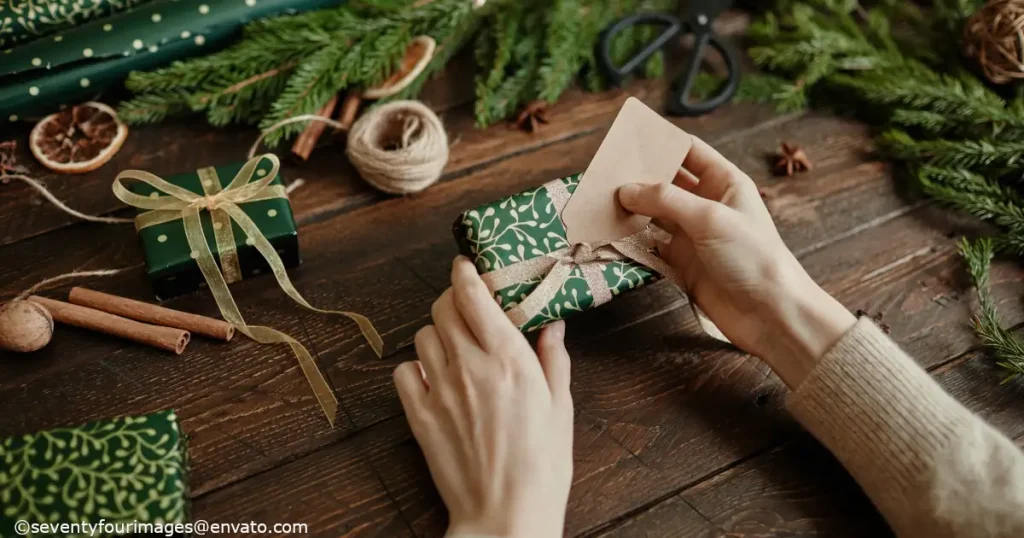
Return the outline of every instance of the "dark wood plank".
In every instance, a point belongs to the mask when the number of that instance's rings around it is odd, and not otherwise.
[[[652,536],[680,536],[673,531],[691,520],[695,511],[707,524],[700,534],[688,532],[687,536],[787,537],[796,536],[828,536],[832,537],[891,536],[888,527],[852,479],[826,450],[806,434],[800,434],[794,441],[755,457],[641,511],[636,516],[616,521],[598,535],[611,537]],[[934,369],[933,374],[940,385],[970,409],[1012,438],[1024,436],[1024,383],[1000,385],[996,383],[1001,375],[989,357],[982,353],[972,353],[960,359]]]
[[[758,360],[717,346],[700,335],[688,311],[677,309],[602,337],[592,332],[586,324],[569,324],[569,347],[573,353],[573,390],[579,417],[600,431],[597,444],[587,444],[577,459],[574,492],[570,500],[570,535],[598,528],[609,518],[621,516],[643,508],[652,500],[664,497],[776,445],[800,430],[782,408],[783,386]],[[968,318],[968,298],[921,302],[918,295],[948,295],[959,286],[954,279],[943,277],[959,267],[947,238],[919,218],[926,208],[816,252],[806,263],[824,286],[853,309],[860,304],[896,304],[885,314],[896,338],[916,354],[924,365],[935,366],[965,351],[974,341],[964,320]],[[1012,303],[1020,293],[1019,268],[1000,266],[997,271],[1016,270],[1017,283],[996,285],[997,294]],[[926,255],[906,257],[928,243],[940,245]],[[988,388],[997,391],[999,375],[983,380]],[[1023,318],[1019,309],[1005,311],[1010,320]],[[892,272],[906,271],[900,279],[886,280]],[[1020,413],[1008,412],[1007,419],[1021,421]],[[876,272],[875,279],[861,279],[865,272]],[[932,282],[922,291],[920,280]],[[614,302],[605,308],[608,312],[618,307]]]
[[[607,536],[888,536],[888,528],[849,476],[823,448],[802,432],[793,441],[752,454],[655,504],[643,506],[608,525],[604,524],[584,534]],[[364,476],[374,475],[398,508],[407,528],[420,538],[442,536],[447,520],[417,447],[401,416],[384,422],[339,443],[326,447],[310,456],[197,499],[195,516],[212,521],[255,520],[311,521],[312,535],[345,535],[353,526],[333,527],[336,520],[348,521],[362,516],[363,508],[334,500],[352,489],[364,491]],[[607,426],[580,411],[575,422],[575,481],[568,516],[569,535],[577,535],[578,518],[589,512],[581,507],[582,501],[613,504],[631,482],[657,479],[659,474],[635,448],[643,439],[615,440]],[[941,385],[1010,435],[1024,435],[1024,425],[1020,420],[1020,387],[993,385],[991,359],[974,353],[936,374]],[[1016,410],[1016,420],[994,420],[1009,409]]]
[[[432,297],[444,283],[449,260],[455,252],[446,228],[459,210],[579,169],[601,139],[599,133],[508,160],[414,197],[391,200],[302,228],[306,265],[292,276],[315,303],[356,308],[373,316],[392,342],[405,341],[426,319]],[[206,424],[217,424],[221,428],[210,444],[209,459],[196,458],[196,490],[203,492],[337,439],[344,433],[324,433],[315,408],[288,352],[270,349],[262,360],[247,360],[241,351],[224,357],[215,346],[190,353],[189,365],[169,372],[164,364],[141,358],[151,355],[147,350],[123,349],[120,343],[107,341],[84,352],[58,346],[33,360],[46,363],[48,376],[56,369],[84,364],[95,372],[91,378],[99,386],[107,373],[93,363],[103,357],[115,372],[132,371],[132,377],[150,380],[172,377],[162,384],[188,386],[187,395],[159,396],[167,390],[156,383],[136,389],[137,402],[178,406],[188,428],[214,433]],[[390,381],[391,364],[370,359],[351,326],[331,319],[301,314],[258,279],[235,286],[237,295],[251,297],[249,312],[261,311],[259,320],[295,333],[307,332],[310,345],[319,351],[345,404],[346,414],[358,428],[394,416],[399,410]],[[101,227],[76,227],[66,234],[29,241],[4,249],[9,257],[29,260],[28,267],[47,267],[53,274],[117,257],[131,259],[136,251],[130,228],[106,237],[109,245],[90,242]],[[78,421],[136,410],[109,394],[71,396],[76,412],[72,416],[45,406],[0,426],[21,431],[58,421]],[[682,303],[678,293],[663,286],[647,292],[646,299],[629,301],[630,310],[604,309],[593,315],[605,320],[604,330]],[[871,220],[893,204],[879,194],[892,189],[883,173],[874,177],[874,189],[864,189],[860,178],[850,183],[864,210],[846,212],[848,230],[862,225],[854,219]],[[21,392],[7,392],[12,403],[38,390],[63,390],[78,374],[72,372],[27,386],[40,370],[29,365],[3,377],[5,384],[24,383]],[[811,184],[829,188],[828,203],[853,205],[842,192],[830,192],[842,178],[830,177],[829,165],[822,164],[816,174],[799,179],[812,195]],[[293,429],[263,432],[244,410],[256,402],[268,413],[280,412]],[[258,386],[246,380],[255,375],[264,380],[290,379],[271,396],[244,392]],[[352,286],[332,284],[381,266],[386,285],[372,286],[356,277]],[[144,279],[136,274],[131,284],[110,284],[112,291],[146,297]],[[173,302],[176,307],[210,313],[210,302],[198,295]],[[818,118],[803,138],[830,140],[814,133],[837,130],[837,124]],[[8,281],[27,286],[36,274],[10,267]],[[44,243],[57,239],[82,251],[61,253]],[[850,164],[860,154],[863,141],[847,145]],[[766,147],[776,143],[769,130],[751,132],[764,138]],[[718,131],[728,130],[734,117],[722,114]],[[827,241],[827,235],[811,235],[797,245]],[[305,421],[287,420],[299,405]],[[701,122],[712,135],[716,129],[709,117]],[[302,428],[310,428],[314,434],[293,435]],[[846,233],[832,228],[815,228],[826,233]],[[729,154],[743,156],[742,143]],[[278,422],[269,416],[259,415],[259,421]],[[286,398],[292,406],[280,406],[279,399]],[[263,372],[268,359],[275,369]],[[885,258],[882,266],[899,260]],[[231,465],[244,459],[248,466]],[[823,215],[835,213],[826,206]],[[267,457],[250,458],[253,452]],[[224,394],[225,387],[238,389]]]
[[[269,524],[287,522],[308,524],[308,536],[385,537],[416,537],[395,500],[379,478],[377,455],[382,447],[392,448],[407,441],[407,431],[400,420],[393,420],[369,432],[330,447],[301,460],[289,463],[240,483],[199,498],[192,505],[192,518],[217,523],[251,521]]]

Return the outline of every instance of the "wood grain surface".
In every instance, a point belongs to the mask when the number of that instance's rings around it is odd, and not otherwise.
[[[341,141],[325,141],[308,162],[284,164],[285,179],[307,181],[291,198],[299,226],[303,265],[290,273],[297,287],[314,305],[358,311],[372,318],[388,344],[384,359],[377,359],[350,322],[301,310],[263,276],[231,286],[245,319],[285,331],[307,344],[335,387],[342,406],[336,428],[328,427],[292,354],[283,346],[260,346],[240,336],[228,344],[195,338],[181,357],[61,325],[49,347],[29,355],[0,354],[0,437],[107,417],[175,408],[190,439],[193,517],[214,521],[305,522],[313,536],[442,536],[447,517],[401,411],[390,377],[394,366],[415,356],[409,345],[416,330],[429,321],[430,304],[446,286],[455,248],[448,227],[463,209],[584,169],[625,98],[631,94],[660,110],[667,95],[665,82],[635,82],[623,89],[594,94],[573,90],[551,111],[547,127],[534,135],[499,126],[476,130],[467,103],[472,73],[458,66],[428,90],[454,141],[442,182],[417,195],[390,198],[367,187],[344,159]],[[783,385],[760,361],[702,336],[680,290],[662,281],[574,319],[567,325],[576,411],[574,484],[567,519],[566,536],[887,536],[888,528],[840,466],[785,413]],[[985,231],[976,222],[933,207],[902,186],[893,170],[873,154],[870,131],[859,122],[822,113],[778,115],[768,106],[733,103],[703,117],[672,121],[708,141],[755,179],[786,242],[820,284],[852,310],[880,313],[895,339],[959,399],[1016,439],[1024,435],[1024,389],[1018,384],[999,385],[1000,374],[978,348],[968,323],[974,304],[953,239]],[[78,269],[133,267],[125,276],[88,281],[88,287],[141,300],[152,300],[133,226],[82,224],[53,209],[22,185],[0,185],[0,292],[14,294],[45,277]],[[164,175],[243,159],[255,131],[246,128],[214,129],[196,118],[134,129],[114,161],[89,175],[45,177],[57,196],[86,213],[123,213],[110,191],[111,178],[122,168],[138,168]],[[1006,324],[1024,324],[1024,273],[1016,263],[996,263],[992,289]],[[782,140],[800,144],[816,164],[812,172],[788,179],[771,175],[771,157]],[[211,297],[198,293],[167,301],[168,308],[217,316]],[[43,293],[63,300],[67,288]],[[24,131],[11,134],[23,145]]]

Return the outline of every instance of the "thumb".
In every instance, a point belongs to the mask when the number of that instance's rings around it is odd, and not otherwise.
[[[565,325],[564,321],[556,321],[543,329],[537,342],[537,354],[554,400],[569,399],[570,369],[570,359],[564,344]]]
[[[701,197],[670,183],[652,184],[633,183],[621,187],[618,192],[619,201],[625,209],[637,214],[673,223],[679,226],[685,232],[691,233],[701,229],[712,212],[718,210],[716,202]]]

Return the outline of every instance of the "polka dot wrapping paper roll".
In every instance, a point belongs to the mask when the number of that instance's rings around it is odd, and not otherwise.
[[[143,249],[149,278],[158,299],[165,299],[197,290],[205,285],[205,280],[195,260],[199,256],[189,246],[183,221],[178,219],[141,228],[138,233]],[[297,229],[288,199],[283,197],[240,203],[239,207],[257,226],[277,252],[286,268],[296,267],[300,262]],[[220,254],[219,241],[229,240],[234,247],[238,277],[242,279],[269,272],[269,266],[242,229],[232,219],[218,218],[205,210],[200,213],[203,234],[212,252],[224,271],[225,263]],[[245,163],[234,163],[164,178],[170,183],[201,195],[209,196],[228,186]],[[139,182],[126,185],[132,192],[144,196],[160,195],[153,186]],[[266,172],[272,165],[263,159],[249,183],[260,178],[258,171]],[[269,185],[284,185],[279,173]]]
[[[0,52],[0,122],[10,121],[12,117],[27,119],[51,113],[63,105],[73,105],[94,98],[105,90],[119,88],[130,71],[158,68],[177,60],[213,52],[230,44],[240,33],[241,28],[250,21],[287,12],[293,13],[340,5],[345,0],[152,0],[126,11],[103,18],[83,23],[50,36],[42,37]],[[0,25],[4,19],[0,13]]]

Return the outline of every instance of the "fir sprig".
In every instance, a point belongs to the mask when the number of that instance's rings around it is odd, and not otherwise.
[[[472,0],[439,0],[416,7],[408,0],[364,0],[336,8],[257,21],[247,26],[242,40],[226,50],[204,57],[176,63],[156,71],[132,74],[125,85],[137,96],[120,107],[125,119],[132,122],[160,121],[169,115],[187,110],[205,113],[210,123],[217,125],[235,122],[257,123],[266,128],[284,119],[318,111],[339,89],[373,87],[390,76],[414,36],[427,35],[450,46],[438,52],[426,71],[433,74],[461,42],[448,39],[472,25]],[[265,142],[271,146],[301,131],[303,124],[291,124],[269,133]],[[414,90],[421,88],[423,80],[417,80]]]
[[[969,273],[977,290],[981,312],[974,318],[973,323],[976,334],[980,337],[984,345],[994,354],[997,365],[1008,372],[1004,382],[1024,375],[1024,343],[1001,324],[990,288],[989,277],[991,263],[994,251],[993,242],[986,237],[972,242],[964,238],[959,242],[960,252],[967,264]]]
[[[965,19],[979,9],[984,0],[933,0],[931,7],[898,0],[882,0],[869,9],[855,0],[780,0],[776,7],[750,25],[751,57],[770,75],[747,77],[737,94],[737,98],[773,102],[779,107],[818,105],[853,112],[878,128],[877,146],[881,154],[907,167],[923,193],[939,202],[994,224],[1000,231],[995,237],[961,243],[961,249],[978,288],[981,310],[974,323],[977,334],[1011,376],[1024,375],[1024,344],[1000,326],[988,283],[988,265],[995,250],[1024,257],[1024,200],[1017,189],[1024,165],[1024,88],[1008,103],[962,64],[959,39]],[[712,89],[716,82],[705,82]]]

